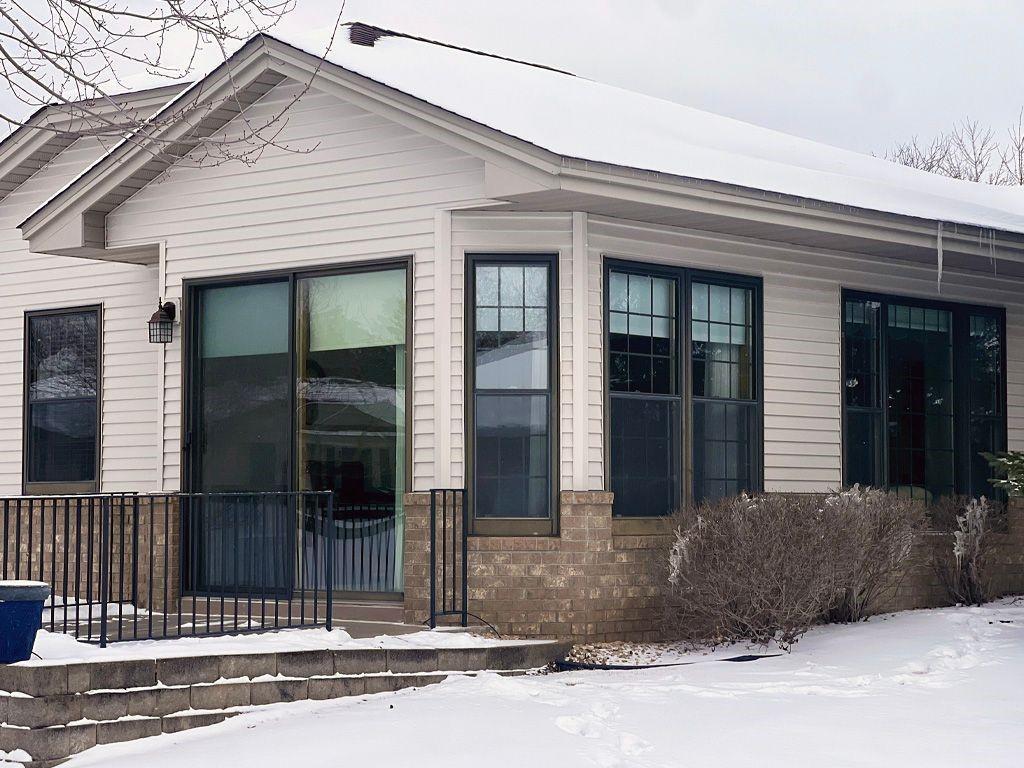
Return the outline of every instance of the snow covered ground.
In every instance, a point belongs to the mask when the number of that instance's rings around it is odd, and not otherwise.
[[[859,625],[821,627],[808,634],[791,653],[747,663],[726,663],[705,655],[672,654],[672,661],[695,660],[697,664],[639,671],[581,672],[510,678],[493,675],[456,679],[429,688],[328,702],[304,702],[266,707],[210,728],[93,749],[69,762],[69,768],[134,768],[256,766],[269,768],[353,765],[470,768],[506,766],[639,766],[902,766],[1020,766],[1024,760],[1024,597],[983,607],[917,611],[876,618]]]
[[[423,631],[400,635],[384,635],[368,638],[353,638],[344,629],[297,628],[243,635],[201,636],[159,640],[124,641],[111,643],[105,648],[77,641],[69,635],[41,630],[37,633],[33,658],[18,665],[35,666],[83,662],[233,654],[241,654],[326,649],[402,648],[413,647],[442,648],[478,647],[531,641],[506,641],[459,631],[441,630]]]

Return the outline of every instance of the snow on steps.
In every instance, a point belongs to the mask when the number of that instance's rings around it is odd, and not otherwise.
[[[0,666],[0,754],[22,750],[34,758],[27,766],[43,768],[61,763],[71,755],[95,745],[130,740],[218,723],[251,707],[307,699],[319,700],[386,692],[438,683],[451,674],[471,674],[485,669],[510,674],[540,667],[563,658],[569,649],[568,643],[530,643],[477,647],[320,650],[164,658],[30,666]]]

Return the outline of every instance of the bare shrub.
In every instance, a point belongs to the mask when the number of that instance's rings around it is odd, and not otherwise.
[[[827,522],[842,534],[836,543],[837,593],[827,615],[830,621],[847,622],[858,621],[867,617],[877,605],[879,598],[896,587],[912,554],[914,543],[928,524],[926,510],[921,502],[878,489],[856,485],[848,490],[828,496],[825,501]]]
[[[979,605],[992,598],[990,579],[987,568],[992,543],[990,534],[995,516],[993,506],[984,496],[979,499],[953,499],[932,510],[934,525],[946,536],[944,545],[935,550],[932,562],[934,570],[952,602]]]
[[[836,530],[827,525],[822,496],[787,496],[770,494],[751,497],[745,495],[702,504],[691,514],[680,513],[670,556],[669,590],[672,607],[671,622],[682,638],[696,642],[725,642],[748,640],[763,644],[775,640],[787,648],[821,617],[837,591],[836,572],[831,559],[837,549]]]

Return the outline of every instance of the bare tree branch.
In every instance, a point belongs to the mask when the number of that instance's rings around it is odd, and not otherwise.
[[[914,168],[958,179],[995,185],[1024,185],[1024,110],[1022,110],[1015,124],[1008,129],[1006,139],[1001,144],[993,128],[982,126],[978,121],[966,118],[953,126],[949,132],[942,133],[926,144],[915,136],[905,142],[898,142],[884,155],[887,159]]]
[[[269,31],[295,6],[295,0],[0,0],[0,78],[5,79],[10,92],[25,105],[36,108],[49,105],[67,116],[73,127],[43,126],[39,129],[85,136],[104,136],[132,142],[169,163],[178,159],[182,138],[162,140],[159,129],[187,117],[194,129],[214,108],[199,89],[157,119],[139,114],[117,92],[131,91],[130,77],[142,73],[173,82],[194,78],[201,52],[213,48],[228,65],[227,74],[231,89],[225,103],[245,104],[228,53],[256,33]],[[294,96],[272,114],[253,119],[243,110],[240,119],[244,127],[227,137],[203,138],[201,163],[216,163],[235,159],[251,165],[269,146],[296,152],[310,152],[310,147],[296,148],[279,143],[288,110],[308,89],[319,70],[320,65]],[[345,1],[341,0],[333,28],[326,30],[327,41],[323,57],[331,50],[340,23]],[[26,124],[12,115],[0,113],[0,120],[13,128]]]

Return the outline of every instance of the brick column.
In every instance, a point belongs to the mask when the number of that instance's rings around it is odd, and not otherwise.
[[[180,538],[181,534],[180,501],[178,495],[139,496],[137,500],[138,518],[138,543],[137,606],[160,612],[175,612],[181,594],[180,571]],[[125,498],[125,504],[133,504],[132,498]]]
[[[422,624],[429,619],[429,555],[430,493],[406,493],[403,500],[404,514],[404,551],[403,566],[405,622],[411,624]]]

